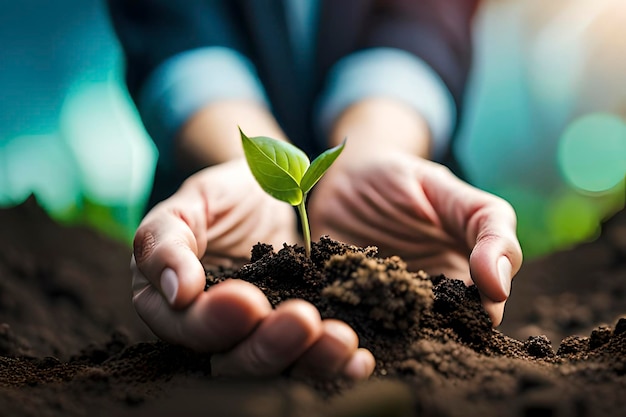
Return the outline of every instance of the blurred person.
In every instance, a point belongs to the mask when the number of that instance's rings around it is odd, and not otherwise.
[[[289,300],[272,309],[262,292],[250,283],[231,279],[204,291],[205,275],[199,259],[207,256],[215,262],[248,259],[251,247],[259,241],[278,246],[299,241],[294,209],[262,192],[246,165],[237,125],[249,136],[268,136],[292,142],[313,156],[349,137],[344,152],[314,189],[308,203],[313,239],[323,234],[351,244],[378,246],[381,255],[400,255],[411,267],[460,279],[479,288],[484,305],[495,326],[500,323],[513,276],[520,267],[522,255],[516,236],[516,215],[507,203],[462,181],[448,168],[455,166],[449,145],[458,123],[471,54],[471,20],[478,1],[429,0],[255,1],[233,0],[190,0],[185,2],[109,0],[111,16],[127,57],[127,86],[160,153],[149,210],[136,232],[132,262],[134,306],[144,321],[162,339],[212,354],[213,374],[273,375],[289,368],[324,375],[342,375],[356,379],[369,377],[376,364],[371,352],[359,347],[357,334],[342,321],[321,318],[314,306],[303,300]]]

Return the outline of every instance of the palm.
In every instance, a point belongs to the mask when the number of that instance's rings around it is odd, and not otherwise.
[[[501,300],[503,291],[497,266],[501,257],[507,258],[510,266],[508,274],[516,272],[521,263],[521,251],[515,235],[515,214],[509,205],[501,199],[466,184],[440,165],[409,155],[395,153],[365,162],[341,165],[331,170],[318,186],[310,202],[310,214],[315,237],[326,233],[337,239],[362,246],[376,245],[383,256],[397,255],[403,258],[412,270],[422,269],[431,274],[442,274],[465,281],[468,285],[473,282],[492,300]]]
[[[296,243],[298,238],[296,225],[295,214],[289,206],[267,195],[258,185],[243,162],[237,161],[206,169],[192,178],[178,193],[181,201],[201,201],[206,209],[205,227],[200,229],[203,235],[197,237],[198,243],[207,246],[203,251],[200,247],[198,255],[214,263],[248,259],[252,246],[258,242],[269,243],[279,248],[284,243]]]
[[[228,279],[205,290],[206,279],[199,257],[208,255],[214,263],[248,258],[252,245],[260,241],[276,245],[296,241],[295,214],[291,207],[266,195],[254,180],[243,161],[239,160],[208,168],[190,177],[176,193],[150,211],[138,229],[135,239],[131,268],[133,279],[133,303],[138,313],[156,335],[171,343],[180,344],[199,351],[213,353],[211,370],[214,374],[276,375],[288,368],[331,374],[339,373],[357,379],[369,376],[374,368],[375,362],[371,352],[358,348],[358,335],[344,323],[334,320],[322,320],[315,306],[303,300],[288,300],[273,308],[261,290],[255,285],[236,279]],[[301,335],[297,339],[277,337],[277,333]]]
[[[319,186],[309,202],[314,235],[328,234],[337,239],[361,246],[376,245],[383,256],[398,255],[406,261],[411,269],[422,269],[430,273],[441,273],[468,281],[470,280],[468,258],[471,250],[462,237],[444,223],[445,213],[440,212],[441,207],[434,206],[417,171],[414,160],[405,157],[388,164],[384,159],[377,163],[348,170],[331,171]]]

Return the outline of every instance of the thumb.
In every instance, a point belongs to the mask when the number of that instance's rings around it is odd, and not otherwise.
[[[504,308],[504,303],[509,296],[513,277],[521,267],[522,259],[522,252],[515,232],[516,224],[515,215],[510,205],[502,200],[494,199],[491,204],[477,211],[470,220],[474,227],[470,226],[469,230],[474,230],[475,244],[470,256],[470,270],[472,278],[480,291],[484,306],[491,318],[495,326],[499,325],[502,319]]]
[[[511,205],[503,199],[476,188],[455,177],[449,170],[439,168],[422,171],[424,189],[443,222],[456,235],[464,238],[467,248],[471,248],[470,261],[470,272],[472,280],[480,291],[484,306],[496,327],[501,322],[504,309],[504,303],[509,296],[512,278],[520,268],[522,261],[522,251],[516,236],[516,215]]]
[[[184,217],[178,216],[174,210],[164,209],[164,207],[158,207],[148,214],[138,229],[134,240],[133,267],[142,273],[152,286],[156,288],[173,308],[184,308],[190,303],[204,290],[205,282],[204,268],[199,260],[200,249],[205,249],[202,240],[198,241],[196,235]]]

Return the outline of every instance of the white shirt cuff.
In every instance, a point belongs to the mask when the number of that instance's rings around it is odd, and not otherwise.
[[[204,47],[180,53],[170,58],[157,67],[149,76],[140,93],[138,101],[138,109],[148,132],[157,146],[163,164],[170,164],[172,160],[173,143],[175,136],[184,123],[197,111],[214,101],[225,99],[251,99],[267,105],[268,99],[253,64],[244,56],[234,50],[224,47]]]
[[[441,79],[427,63],[410,53],[396,48],[375,48],[356,52],[340,60],[331,70],[328,77],[326,88],[320,97],[316,111],[316,124],[321,130],[321,136],[327,137],[333,124],[343,111],[352,104],[368,97],[388,97],[401,100],[416,109],[428,123],[432,138],[434,160],[441,160],[447,152],[452,132],[456,122],[456,107],[452,95]]]

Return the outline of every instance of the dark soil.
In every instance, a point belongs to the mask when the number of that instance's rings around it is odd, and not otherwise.
[[[286,246],[277,251],[266,245],[255,245],[250,263],[237,270],[208,270],[207,285],[231,276],[255,282],[275,305],[288,298],[303,297],[317,305],[324,316],[343,319],[358,331],[362,345],[373,351],[378,360],[374,378],[355,385],[342,380],[314,381],[283,376],[264,380],[210,378],[210,357],[154,340],[137,318],[130,304],[129,249],[87,229],[58,226],[31,200],[21,206],[0,211],[0,416],[150,415],[277,416],[626,416],[626,314],[626,268],[626,212],[622,211],[603,226],[602,234],[597,241],[526,264],[516,279],[501,331],[493,330],[475,289],[443,276],[430,277],[421,272],[408,272],[400,258],[377,259],[375,248],[355,248],[324,238],[315,244],[310,261],[300,247]]]

